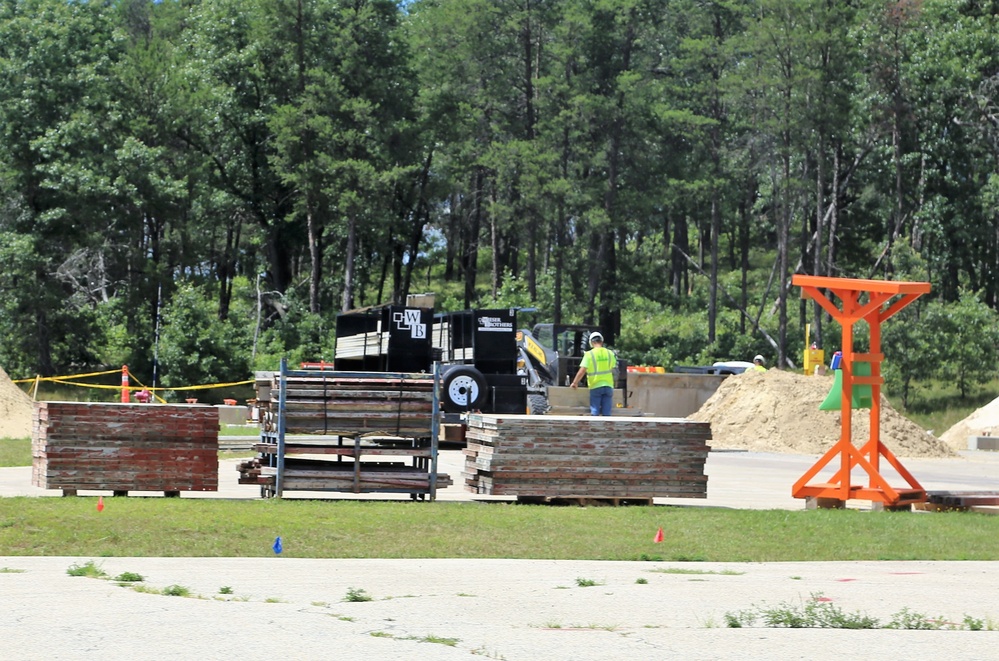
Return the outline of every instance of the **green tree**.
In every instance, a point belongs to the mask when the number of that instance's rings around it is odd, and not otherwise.
[[[252,329],[229,320],[219,320],[213,301],[212,291],[187,283],[180,283],[168,305],[163,309],[163,327],[160,341],[159,358],[163,371],[162,382],[165,386],[177,388],[245,380],[249,372],[250,346]],[[190,396],[205,399],[208,395],[187,391]]]
[[[985,383],[994,378],[999,340],[999,313],[986,305],[978,294],[964,290],[956,303],[937,301],[927,307],[924,323],[930,340],[925,343],[928,363],[936,368],[934,375],[956,385],[962,397],[966,397],[974,386]]]
[[[0,3],[0,175],[3,212],[0,229],[8,238],[8,261],[0,282],[0,296],[14,313],[7,321],[6,340],[12,341],[13,364],[32,365],[32,371],[51,374],[94,361],[92,340],[99,335],[93,324],[93,300],[110,294],[115,264],[104,259],[106,245],[120,250],[119,234],[106,207],[94,206],[91,201],[104,197],[110,186],[105,170],[95,177],[79,167],[81,154],[92,162],[110,159],[111,145],[105,145],[92,117],[114,111],[109,88],[110,70],[122,51],[114,30],[113,14],[106,5],[91,3],[67,3],[49,0]]]

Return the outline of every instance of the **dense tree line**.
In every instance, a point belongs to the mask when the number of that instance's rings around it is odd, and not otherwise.
[[[54,374],[88,366],[127,363],[167,385],[245,377],[249,370],[273,366],[276,356],[329,357],[337,312],[406,298],[406,293],[436,291],[440,310],[512,305],[536,307],[546,321],[597,323],[627,358],[668,364],[765,353],[782,365],[798,361],[806,322],[814,340],[832,351],[839,334],[817,305],[800,302],[790,284],[791,273],[930,281],[934,288],[884,340],[901,365],[915,346],[938,374],[975,384],[994,337],[999,299],[999,3],[964,0],[195,0],[76,2],[59,0],[0,0],[0,362],[11,374]],[[981,318],[974,359],[960,359],[954,342],[933,340],[950,319]],[[978,365],[978,376],[953,365]],[[893,383],[907,388],[904,369]]]

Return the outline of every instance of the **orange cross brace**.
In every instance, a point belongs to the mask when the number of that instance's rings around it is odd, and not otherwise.
[[[854,498],[880,502],[888,506],[926,501],[926,493],[912,475],[880,441],[880,423],[881,365],[882,361],[880,324],[930,290],[930,283],[867,280],[803,275],[793,275],[791,284],[801,286],[803,295],[812,298],[842,326],[841,438],[792,486],[792,495],[797,498],[816,497],[843,500]],[[851,423],[852,388],[855,384],[872,385],[872,404],[870,416],[870,437],[859,450],[853,445]],[[855,353],[853,346],[853,325],[862,320],[868,323],[870,331],[870,346],[868,353]],[[881,474],[879,464],[882,455],[908,484],[908,489],[894,489]],[[838,455],[841,465],[829,482],[816,484],[808,483]],[[866,472],[869,481],[866,487],[851,484],[851,471],[858,466]],[[871,366],[871,376],[853,376],[854,361],[868,362]],[[841,302],[841,309],[822,290],[826,289]],[[862,294],[867,294],[867,300],[862,302]]]

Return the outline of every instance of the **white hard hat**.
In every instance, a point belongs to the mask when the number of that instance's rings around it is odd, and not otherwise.
[[[591,343],[595,341],[599,342],[603,342],[603,335],[599,332],[594,332],[588,337]]]
[[[765,362],[763,356],[758,354],[754,357],[753,361],[756,362]]]

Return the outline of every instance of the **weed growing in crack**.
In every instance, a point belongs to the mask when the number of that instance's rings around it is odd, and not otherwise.
[[[875,629],[936,630],[959,630],[978,631],[987,628],[985,621],[965,615],[961,622],[949,621],[942,617],[932,618],[906,607],[892,615],[888,623],[882,623],[876,618],[860,612],[848,613],[823,598],[821,593],[813,593],[808,601],[798,604],[784,602],[774,607],[759,606],[744,610],[724,613],[725,625],[730,628],[753,627],[758,622],[764,627],[783,628]]]
[[[106,578],[107,574],[100,565],[91,560],[83,564],[72,564],[67,570],[67,574],[71,576],[82,576],[92,578]]]
[[[345,596],[344,601],[351,602],[363,602],[372,601],[373,597],[363,589],[349,588]]]

